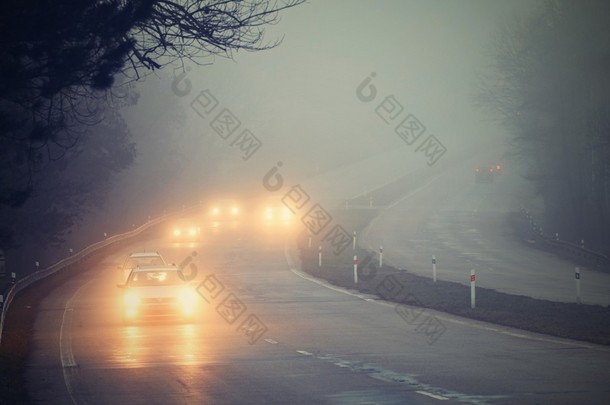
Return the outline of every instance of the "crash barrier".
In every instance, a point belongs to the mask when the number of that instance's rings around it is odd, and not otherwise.
[[[14,297],[22,290],[34,283],[58,272],[73,264],[78,263],[94,252],[118,242],[124,241],[136,236],[144,231],[169,219],[187,214],[201,205],[195,205],[178,211],[166,214],[148,221],[146,223],[135,229],[125,233],[114,235],[103,240],[95,243],[85,248],[71,256],[63,259],[44,269],[36,271],[18,280],[9,287],[8,291],[0,293],[3,298],[0,302],[0,307],[1,311],[0,318],[0,345],[2,341],[2,333],[6,315]]]
[[[521,228],[527,228],[528,236],[526,239],[531,243],[535,243],[540,246],[557,252],[575,260],[581,261],[598,266],[606,271],[610,271],[610,258],[604,254],[586,248],[583,241],[579,244],[559,239],[559,234],[550,235],[543,232],[543,228],[539,225],[531,214],[525,209],[520,209],[520,216]]]

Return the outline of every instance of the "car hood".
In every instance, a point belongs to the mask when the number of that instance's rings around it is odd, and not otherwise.
[[[178,284],[180,285],[160,286],[145,286],[129,287],[127,291],[132,291],[136,293],[143,298],[170,297],[176,296],[180,294],[187,286],[187,284]]]

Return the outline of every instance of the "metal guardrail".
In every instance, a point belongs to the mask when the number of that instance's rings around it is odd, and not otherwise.
[[[0,303],[1,307],[0,322],[0,345],[2,340],[2,335],[6,314],[15,296],[22,290],[34,283],[49,276],[54,274],[71,265],[79,262],[92,253],[113,244],[136,236],[152,226],[159,224],[173,217],[186,214],[192,210],[200,207],[200,204],[178,211],[169,213],[148,221],[146,223],[135,229],[125,233],[112,236],[88,246],[70,257],[65,258],[46,268],[32,273],[25,277],[16,281],[10,288],[5,296],[3,305]]]
[[[610,258],[603,254],[584,247],[583,245],[559,239],[544,233],[542,227],[539,226],[531,214],[526,209],[521,209],[520,213],[523,217],[525,221],[529,222],[531,235],[536,242],[540,242],[550,249],[561,252],[570,257],[600,266],[610,271]]]

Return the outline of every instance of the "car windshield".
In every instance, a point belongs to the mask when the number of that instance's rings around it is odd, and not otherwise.
[[[174,270],[153,270],[151,271],[142,271],[132,272],[127,283],[130,286],[152,286],[175,285],[184,283],[183,279],[178,271]]]

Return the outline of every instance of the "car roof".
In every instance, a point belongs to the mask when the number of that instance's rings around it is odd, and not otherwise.
[[[159,257],[161,256],[158,252],[154,251],[151,251],[147,252],[133,252],[128,256],[132,258],[143,257]]]

